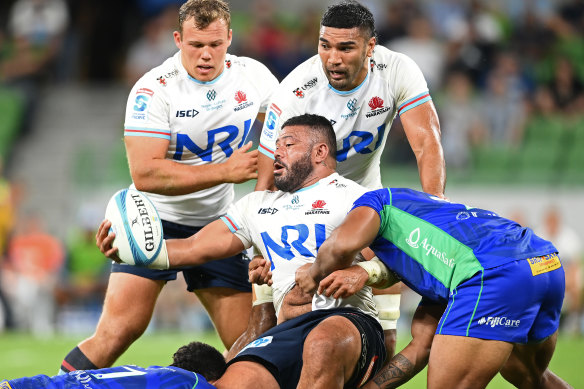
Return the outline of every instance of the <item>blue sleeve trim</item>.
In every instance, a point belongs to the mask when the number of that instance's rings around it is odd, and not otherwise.
[[[406,112],[428,101],[432,100],[431,95],[430,97],[429,91],[427,91],[423,93],[414,97],[414,98],[408,100],[398,107],[398,111],[399,115],[401,115]]]

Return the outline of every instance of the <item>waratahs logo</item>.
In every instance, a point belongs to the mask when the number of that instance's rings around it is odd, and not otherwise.
[[[238,104],[240,104],[243,102],[247,101],[247,98],[245,93],[241,91],[237,91],[234,97]]]
[[[384,103],[383,99],[377,96],[376,96],[372,98],[371,98],[368,104],[371,109],[371,112],[367,113],[366,116],[367,118],[371,117],[376,116],[383,113],[388,111],[390,107],[384,107]]]
[[[383,108],[384,100],[377,96],[372,98],[371,99],[368,104],[371,109],[373,110],[381,108]]]
[[[326,202],[323,200],[317,200],[311,204],[313,209],[322,208],[326,205]]]
[[[236,101],[239,105],[234,108],[234,111],[238,111],[253,105],[253,102],[249,102],[247,101],[247,97],[245,93],[241,91],[237,91],[234,97]]]
[[[331,212],[330,211],[324,208],[326,204],[327,203],[323,200],[317,200],[312,203],[312,209],[308,211],[305,212],[305,215],[318,214],[328,214]]]

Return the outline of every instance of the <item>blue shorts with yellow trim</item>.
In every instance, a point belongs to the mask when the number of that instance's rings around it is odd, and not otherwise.
[[[519,343],[527,343],[540,341],[553,334],[558,328],[565,287],[564,270],[556,253],[545,256],[514,261],[495,268],[485,269],[459,285],[451,292],[447,306],[435,334],[463,336]]]
[[[152,269],[124,264],[112,263],[112,272],[120,272],[133,274],[147,279],[169,281],[177,279],[177,273],[182,271],[189,291],[214,287],[224,287],[246,292],[251,292],[251,285],[249,281],[248,270],[249,261],[242,253],[235,256],[219,260],[209,262],[200,266],[163,270]],[[203,227],[192,227],[166,221],[162,221],[165,239],[178,239],[187,238],[199,231]]]

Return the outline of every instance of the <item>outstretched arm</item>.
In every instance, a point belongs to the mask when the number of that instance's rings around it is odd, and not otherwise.
[[[224,222],[220,220],[216,220],[207,225],[194,235],[186,239],[172,239],[166,240],[169,259],[170,267],[177,267],[189,265],[199,265],[214,260],[226,258],[237,254],[243,251],[245,247],[241,240],[234,234],[232,233]]]
[[[196,234],[186,239],[170,239],[165,241],[168,259],[168,267],[172,268],[189,265],[199,265],[213,260],[226,258],[237,254],[245,249],[244,245],[240,239],[231,232],[222,220],[217,220],[207,225]],[[112,246],[115,236],[114,232],[108,233],[111,226],[111,222],[105,219],[101,224],[96,235],[96,243],[102,253],[107,257],[117,262],[123,262],[124,258],[119,258],[117,252],[117,248]]]
[[[400,118],[403,125],[405,134],[416,157],[422,189],[423,191],[437,196],[443,198],[444,194],[446,179],[446,171],[443,151],[440,138],[441,138],[440,126],[437,114],[432,101],[428,101],[404,113]]]

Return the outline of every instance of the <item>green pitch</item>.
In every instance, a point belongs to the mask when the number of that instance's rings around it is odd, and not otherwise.
[[[27,335],[17,334],[0,334],[0,380],[40,374],[55,375],[64,356],[84,336],[68,337],[58,336],[45,339],[38,339]],[[118,360],[117,364],[134,364],[142,366],[157,365],[168,365],[171,361],[171,356],[176,349],[182,345],[194,340],[206,342],[222,350],[221,344],[217,336],[213,333],[205,333],[191,334],[147,333],[141,338]],[[551,369],[570,383],[574,388],[584,388],[584,373],[581,366],[581,356],[584,349],[584,338],[577,338],[564,336],[559,339],[557,348],[551,363]],[[426,388],[425,370],[403,387],[408,388]],[[488,389],[513,388],[498,375],[490,385]],[[402,349],[406,341],[404,338],[398,345],[398,349]],[[480,363],[480,356],[473,362]]]

